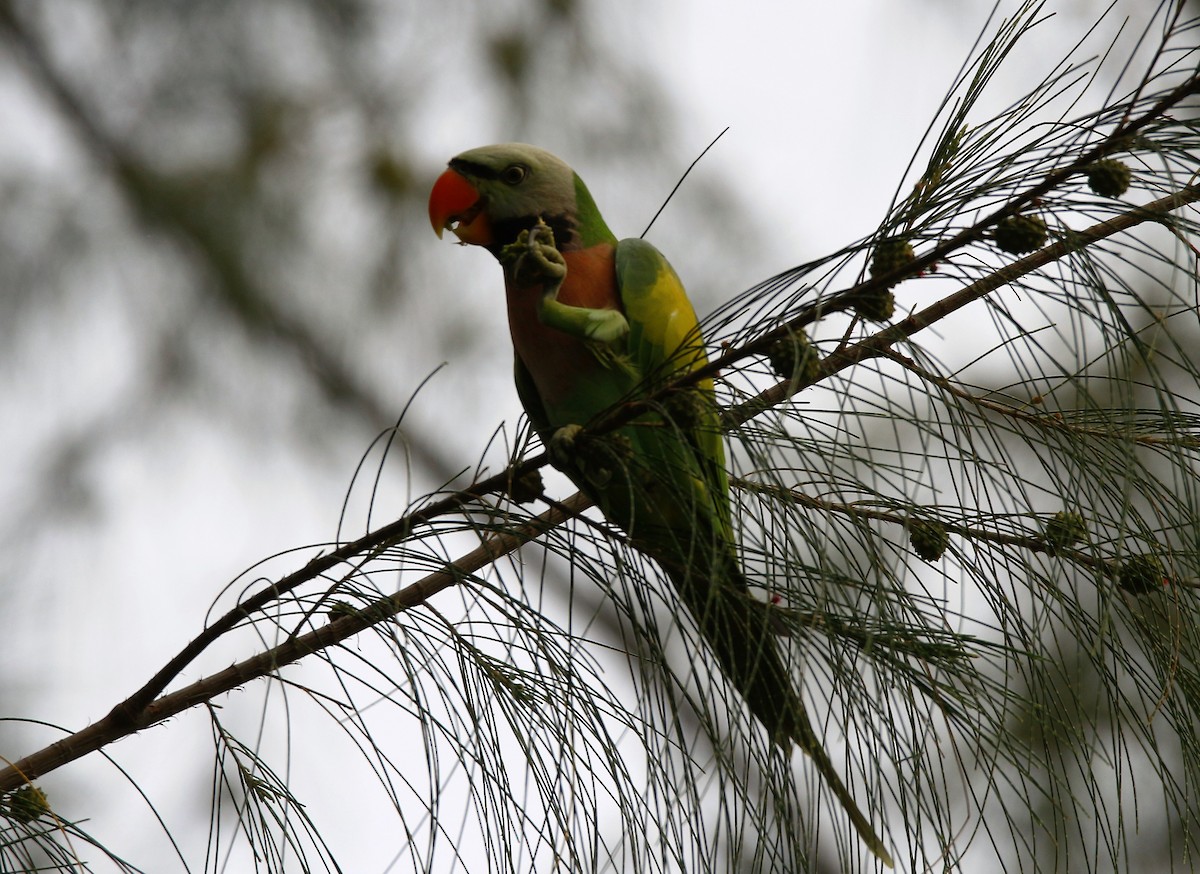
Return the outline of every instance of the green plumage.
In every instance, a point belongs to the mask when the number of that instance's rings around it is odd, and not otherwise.
[[[567,461],[566,472],[598,505],[606,518],[627,532],[636,546],[656,560],[670,578],[720,663],[775,741],[785,743],[795,736],[798,702],[774,639],[767,605],[751,597],[737,562],[731,525],[723,443],[710,380],[704,380],[692,390],[701,402],[691,406],[686,422],[675,421],[669,404],[661,404],[614,432],[632,450],[615,464],[583,453]],[[579,386],[567,416],[559,409],[546,409],[526,378],[518,375],[522,401],[544,440],[550,444],[557,429],[569,424],[586,424],[622,401],[642,398],[669,379],[706,362],[694,313],[672,268],[655,248],[639,239],[621,240],[616,249],[616,282],[630,331],[622,348],[614,351],[624,360],[604,362],[602,377]],[[587,406],[591,415],[579,416],[580,406]]]
[[[477,188],[491,234],[484,243],[504,264],[518,393],[532,423],[561,468],[633,542],[663,568],[722,669],[775,743],[786,750],[793,741],[809,754],[870,848],[890,867],[888,852],[852,799],[813,730],[778,645],[771,607],[752,596],[737,560],[722,435],[711,380],[702,380],[685,393],[668,396],[613,432],[595,435],[586,428],[621,403],[647,398],[666,383],[707,363],[695,313],[675,272],[656,248],[638,238],[616,242],[582,182],[562,161],[535,147],[509,144],[464,152],[449,165]],[[474,226],[463,232],[476,240],[485,232]],[[443,219],[430,203],[435,226]]]

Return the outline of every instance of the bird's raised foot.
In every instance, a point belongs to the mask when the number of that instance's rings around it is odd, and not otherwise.
[[[556,299],[568,272],[565,258],[556,246],[552,231],[540,217],[536,225],[520,233],[515,241],[502,249],[500,259],[512,278],[520,286],[541,286],[543,290],[537,305],[538,318],[545,325],[584,340],[604,344],[612,344],[624,338],[629,332],[629,325],[624,315],[618,310],[567,305]]]
[[[565,260],[557,248],[551,230],[540,217],[537,224],[529,229],[521,231],[516,240],[501,250],[500,261],[520,283],[541,283],[554,286],[556,290],[566,276],[567,268]]]

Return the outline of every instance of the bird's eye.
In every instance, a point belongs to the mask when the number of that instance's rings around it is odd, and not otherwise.
[[[501,181],[508,185],[513,186],[517,185],[524,181],[528,174],[528,168],[521,164],[514,164],[507,167],[501,172],[500,177]]]

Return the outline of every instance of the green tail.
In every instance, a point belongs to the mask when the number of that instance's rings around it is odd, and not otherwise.
[[[793,740],[812,760],[849,817],[864,843],[889,869],[894,863],[884,844],[847,789],[815,733],[779,651],[767,606],[752,598],[731,554],[715,560],[720,565],[711,576],[697,572],[697,567],[665,560],[660,561],[727,676],[739,691],[756,718],[765,726],[773,742],[787,749]]]

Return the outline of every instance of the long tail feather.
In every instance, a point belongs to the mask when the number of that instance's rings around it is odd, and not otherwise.
[[[764,726],[775,743],[786,748],[794,741],[812,760],[868,848],[890,869],[893,861],[884,844],[849,792],[812,727],[804,706],[786,669],[770,622],[769,607],[753,599],[733,557],[717,559],[718,569],[711,576],[700,572],[694,567],[664,566],[724,671],[742,695],[751,711]]]

